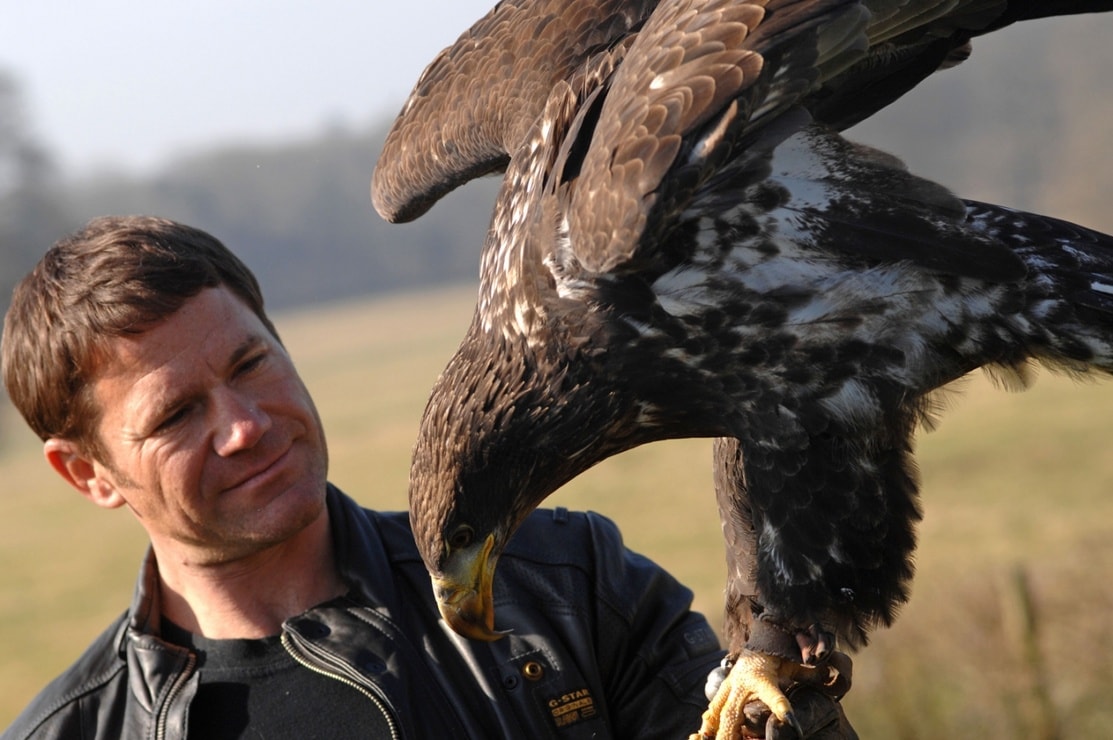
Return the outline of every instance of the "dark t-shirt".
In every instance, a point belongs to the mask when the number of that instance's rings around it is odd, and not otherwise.
[[[301,665],[284,649],[280,638],[214,640],[191,634],[164,619],[162,632],[164,639],[191,649],[197,654],[200,683],[197,694],[189,708],[189,736],[209,740],[237,740],[241,738],[342,740],[346,738],[391,739],[388,721],[375,701],[360,689],[339,678],[322,674]]]

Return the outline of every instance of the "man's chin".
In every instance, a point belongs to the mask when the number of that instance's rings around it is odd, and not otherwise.
[[[263,492],[230,490],[221,495],[219,520],[227,524],[227,535],[246,543],[255,543],[260,546],[276,544],[293,537],[320,520],[327,520],[326,487],[324,483],[317,484],[306,481],[294,485],[272,488]]]

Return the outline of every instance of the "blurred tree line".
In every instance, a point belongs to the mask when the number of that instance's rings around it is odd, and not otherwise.
[[[23,98],[17,80],[0,69],[0,308],[5,308],[13,285],[34,263],[43,249],[42,240],[65,229],[66,222],[57,186],[56,176],[47,151],[33,138],[25,113]]]
[[[371,171],[391,119],[363,132],[333,127],[308,140],[265,146],[229,145],[172,160],[153,175],[101,174],[79,180],[65,180],[54,168],[48,150],[34,138],[24,113],[18,82],[0,72],[0,308],[6,308],[12,287],[52,243],[94,216],[105,214],[154,214],[176,219],[212,232],[249,264],[261,281],[269,307],[274,309],[433,284],[477,280],[479,255],[499,181],[489,178],[460,189],[415,224],[393,225],[382,221],[372,209],[369,194]]]
[[[329,130],[310,140],[269,147],[229,146],[173,162],[155,177],[102,177],[66,189],[66,209],[79,223],[103,213],[142,213],[166,216],[210,231],[244,259],[260,278],[269,307],[280,308],[433,284],[477,279],[480,250],[499,182],[490,178],[456,193],[414,224],[388,225],[374,212],[369,195],[370,175],[387,129],[387,123],[368,131]]]

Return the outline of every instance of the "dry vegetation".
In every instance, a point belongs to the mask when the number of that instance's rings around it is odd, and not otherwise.
[[[873,644],[856,659],[856,685],[846,703],[859,730],[865,738],[990,737],[1038,736],[1040,686],[1024,647],[1011,573],[1022,565],[1029,579],[1037,617],[1037,653],[1051,682],[1046,692],[1063,736],[1106,737],[1113,724],[1113,634],[1106,626],[1113,609],[1113,499],[1104,494],[1113,486],[1113,458],[1106,449],[1113,438],[1113,384],[1075,382],[1044,374],[1027,394],[1007,394],[976,377],[950,398],[938,432],[924,435],[920,445],[925,511],[914,596],[893,629],[879,632]],[[41,461],[36,443],[10,414],[2,419],[7,446],[0,460],[5,493],[0,521],[0,643],[6,647],[0,670],[0,727],[5,725],[39,688],[66,665],[129,601],[144,542],[137,527],[124,512],[101,512],[67,491]],[[320,406],[331,439],[333,480],[370,507],[404,508],[409,450],[427,391],[464,330],[470,314],[472,292],[456,290],[333,307],[281,317],[278,324]],[[550,503],[598,510],[619,521],[631,546],[662,563],[695,589],[697,606],[717,622],[723,567],[718,525],[710,489],[709,443],[693,440],[651,446],[606,462],[551,498]]]

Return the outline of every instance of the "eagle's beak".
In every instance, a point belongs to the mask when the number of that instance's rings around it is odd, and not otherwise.
[[[452,629],[459,634],[470,639],[492,641],[501,638],[506,632],[494,630],[493,590],[492,586],[495,562],[490,556],[494,543],[494,535],[489,535],[484,542],[451,554],[446,562],[443,575],[432,577],[435,596],[442,616]]]

